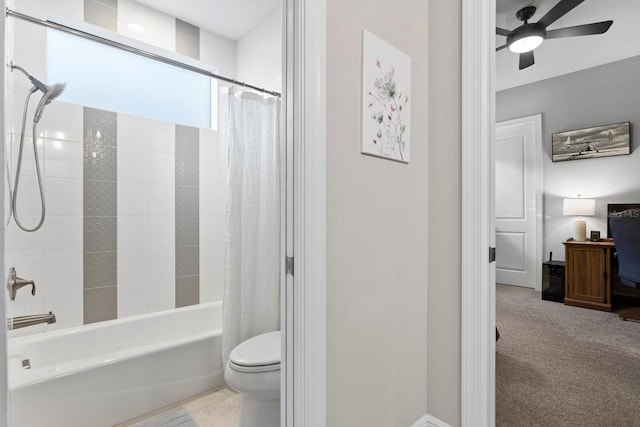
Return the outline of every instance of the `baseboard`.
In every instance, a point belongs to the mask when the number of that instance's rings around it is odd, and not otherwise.
[[[450,425],[444,422],[433,416],[429,415],[423,415],[420,419],[415,422],[411,427],[451,427]]]

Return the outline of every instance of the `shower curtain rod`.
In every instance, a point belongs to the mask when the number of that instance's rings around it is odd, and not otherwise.
[[[6,8],[6,16],[18,18],[32,23],[61,31],[94,41],[103,44],[158,61],[219,80],[229,83],[247,88],[281,98],[280,92],[271,91],[254,86],[250,84],[216,74],[206,70],[178,61],[137,48],[105,38],[50,21],[43,20]]]

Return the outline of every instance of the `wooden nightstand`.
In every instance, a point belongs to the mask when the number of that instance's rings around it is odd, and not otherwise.
[[[612,279],[611,258],[615,246],[612,239],[606,239],[596,242],[589,241],[579,242],[569,239],[564,243],[565,247],[565,296],[564,303],[568,305],[605,311],[611,311],[611,283]]]

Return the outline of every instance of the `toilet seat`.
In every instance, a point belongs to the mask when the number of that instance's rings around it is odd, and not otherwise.
[[[256,336],[245,341],[234,348],[229,357],[229,367],[235,371],[240,372],[265,372],[279,370],[281,363],[281,340],[280,331],[275,331]]]

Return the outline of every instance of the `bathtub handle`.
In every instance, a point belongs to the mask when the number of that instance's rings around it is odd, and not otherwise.
[[[31,285],[32,287],[31,293],[34,297],[36,292],[36,287],[35,282],[31,280],[27,280],[17,277],[16,271],[14,267],[11,267],[7,281],[7,287],[10,293],[10,299],[11,301],[15,300],[17,291],[21,288],[25,286]]]

